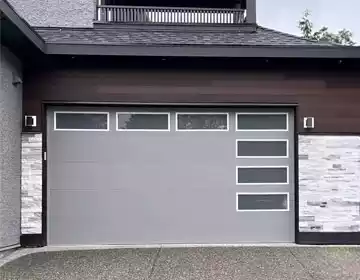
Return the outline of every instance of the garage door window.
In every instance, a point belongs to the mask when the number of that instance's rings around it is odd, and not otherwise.
[[[109,113],[105,112],[54,112],[54,129],[64,131],[109,131]]]
[[[288,113],[236,113],[236,130],[239,131],[288,131]]]
[[[289,211],[289,193],[237,193],[236,202],[238,212],[255,211]]]
[[[229,115],[226,113],[176,113],[176,130],[179,131],[229,131]]]
[[[288,184],[288,166],[269,166],[271,167],[255,166],[248,167],[242,166],[237,166],[236,181],[237,185],[257,185],[270,184],[274,185],[281,184]]]
[[[116,117],[117,123],[117,130],[120,131],[170,131],[170,113],[146,112],[118,112]]]
[[[279,139],[273,140],[261,139],[251,140],[249,139],[241,140],[237,139],[236,144],[237,158],[288,158],[288,140],[283,140]]]

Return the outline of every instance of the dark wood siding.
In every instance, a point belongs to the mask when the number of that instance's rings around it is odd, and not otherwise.
[[[88,69],[64,69],[29,73],[26,78],[24,86],[24,113],[41,117],[42,102],[93,102],[116,103],[128,102],[139,103],[244,103],[298,104],[297,119],[299,132],[304,132],[301,121],[303,117],[315,117],[316,128],[310,131],[316,133],[360,133],[360,72],[354,71],[321,71],[291,70],[287,71],[273,70],[263,71],[253,70],[249,71],[229,70],[171,70],[148,69],[144,70]],[[41,130],[40,125],[36,130]]]

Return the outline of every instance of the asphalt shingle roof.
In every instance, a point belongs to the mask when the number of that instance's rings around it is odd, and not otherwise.
[[[103,28],[97,27],[95,28],[35,28],[39,35],[44,39],[46,43],[67,44],[114,45],[124,46],[131,45],[203,45],[236,46],[277,46],[281,47],[286,46],[311,46],[332,46],[332,44],[315,42],[298,37],[262,27],[258,27],[256,32],[252,32],[233,29],[225,30],[190,30],[147,30],[115,28]]]

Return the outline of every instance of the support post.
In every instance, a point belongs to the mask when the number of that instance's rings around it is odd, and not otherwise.
[[[256,16],[256,0],[246,0],[246,22],[252,24],[256,24],[257,21]]]

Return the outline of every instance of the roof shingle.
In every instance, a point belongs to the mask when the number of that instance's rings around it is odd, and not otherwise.
[[[190,30],[149,30],[131,28],[127,29],[119,28],[98,28],[35,28],[39,35],[44,39],[46,43],[66,44],[115,45],[121,46],[140,45],[196,45],[241,46],[276,46],[280,47],[285,46],[310,46],[332,46],[332,44],[315,42],[291,35],[262,27],[258,27],[256,32],[251,32],[233,29],[225,30]]]

